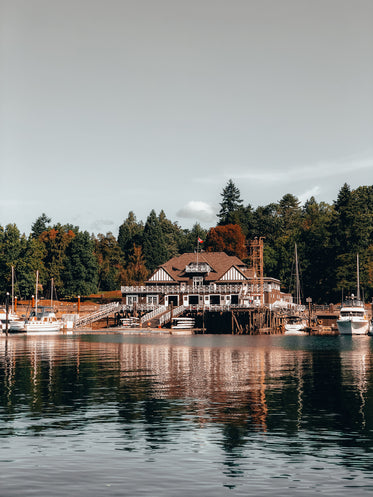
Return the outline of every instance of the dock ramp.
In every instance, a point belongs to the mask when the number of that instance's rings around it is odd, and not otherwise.
[[[102,305],[98,310],[84,316],[78,318],[75,323],[75,328],[88,325],[94,322],[104,318],[115,312],[119,310],[119,302],[114,302],[108,304]]]

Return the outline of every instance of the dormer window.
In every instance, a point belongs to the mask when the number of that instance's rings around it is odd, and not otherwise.
[[[194,276],[193,279],[193,287],[194,287],[198,286],[203,285],[203,277],[201,276]]]
[[[211,267],[207,263],[203,262],[198,262],[200,263],[191,263],[186,266],[185,271],[187,273],[207,273],[211,271]]]

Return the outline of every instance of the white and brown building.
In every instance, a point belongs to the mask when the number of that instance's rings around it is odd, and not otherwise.
[[[292,303],[292,296],[281,292],[279,280],[271,277],[258,278],[253,269],[249,267],[237,257],[228,255],[223,252],[202,252],[198,253],[187,253],[174,257],[159,267],[142,286],[121,286],[123,304],[130,306],[136,305],[145,309],[161,305],[166,307],[171,305],[175,307],[182,306],[194,309],[200,308],[209,309],[237,307],[247,307],[263,305],[271,307],[275,305],[285,306]]]

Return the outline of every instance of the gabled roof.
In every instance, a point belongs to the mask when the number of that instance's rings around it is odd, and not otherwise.
[[[206,282],[217,282],[233,267],[246,279],[252,277],[252,270],[248,269],[247,265],[236,256],[230,256],[223,252],[199,252],[197,258],[197,253],[185,253],[179,256],[174,257],[159,267],[166,271],[175,282],[180,282],[187,281],[191,278],[191,274],[185,271],[186,267],[191,264],[202,263],[206,263],[210,266],[211,270],[210,272],[204,275]],[[225,279],[224,281],[238,281],[236,280],[229,280]]]

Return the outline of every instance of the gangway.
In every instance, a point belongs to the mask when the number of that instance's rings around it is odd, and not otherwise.
[[[96,321],[104,318],[108,316],[114,312],[119,309],[119,303],[117,302],[107,304],[103,305],[102,304],[98,310],[86,315],[81,317],[76,320],[75,324],[75,328],[90,324]]]
[[[171,321],[171,319],[176,317],[182,314],[186,309],[185,305],[180,305],[180,306],[173,308],[171,312],[170,310],[161,316],[159,322],[160,326],[162,326],[167,323]]]
[[[164,313],[167,309],[168,308],[164,305],[159,305],[161,306],[157,307],[150,312],[142,316],[140,320],[140,324],[141,326],[144,322],[149,321]]]

